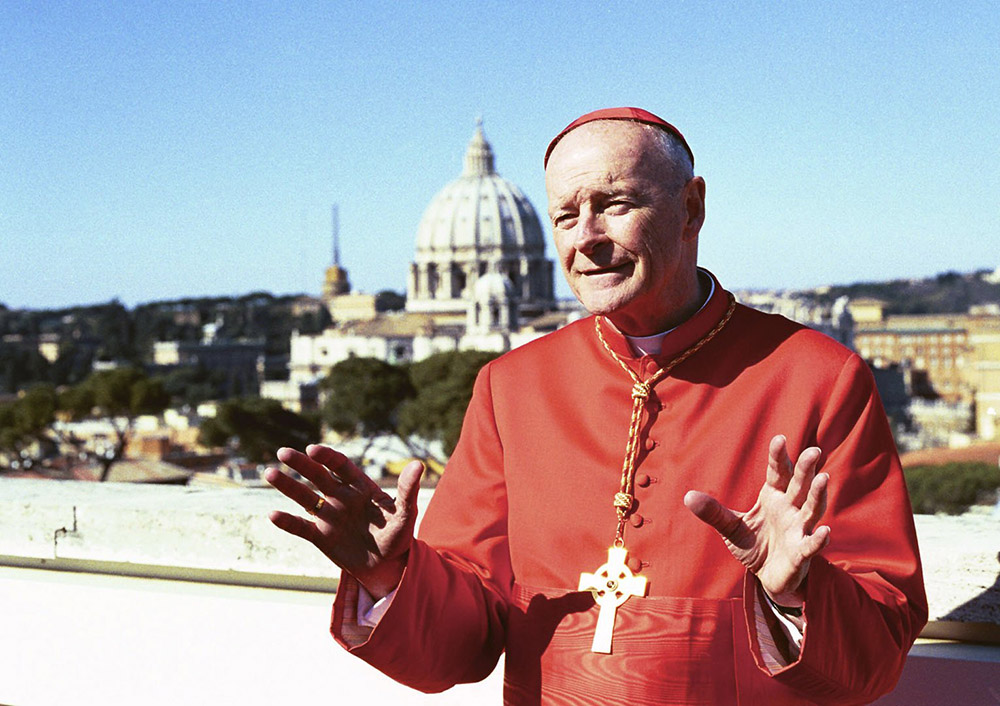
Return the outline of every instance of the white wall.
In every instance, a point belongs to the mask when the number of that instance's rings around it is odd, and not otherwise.
[[[0,567],[0,703],[24,706],[111,704],[339,704],[348,703],[412,705],[499,704],[502,686],[500,671],[483,683],[455,688],[441,695],[425,695],[398,684],[342,650],[327,633],[332,595],[310,592]]]

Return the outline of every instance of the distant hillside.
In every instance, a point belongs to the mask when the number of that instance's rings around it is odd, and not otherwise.
[[[303,302],[304,295],[273,295],[267,292],[252,292],[241,296],[200,297],[148,302],[130,309],[115,299],[109,303],[51,309],[11,309],[0,302],[0,394],[14,392],[36,382],[49,382],[59,385],[77,383],[88,375],[96,361],[113,361],[142,365],[151,362],[154,343],[160,341],[198,342],[210,331],[217,340],[263,342],[265,349],[266,374],[284,372],[289,354],[291,332],[318,333],[332,322],[327,309],[317,300]],[[375,304],[377,311],[400,310],[405,304],[405,296],[389,290],[376,293]],[[58,358],[52,363],[41,355],[38,346],[44,340],[58,345]]]
[[[996,278],[988,269],[968,274],[947,272],[932,278],[917,280],[895,280],[884,282],[868,282],[833,286],[816,295],[819,301],[830,302],[843,295],[853,298],[869,297],[886,301],[886,314],[927,314],[967,312],[970,306],[989,303],[1000,303],[1000,282],[988,281]]]
[[[207,325],[213,329],[218,340],[258,340],[264,343],[269,366],[283,367],[288,355],[290,334],[293,329],[308,333],[321,331],[331,321],[324,306],[314,311],[296,311],[296,296],[275,296],[265,292],[255,292],[243,296],[194,298],[146,303],[130,310],[117,300],[102,304],[42,310],[13,310],[0,305],[0,392],[13,392],[35,382],[74,384],[87,376],[96,361],[116,361],[142,365],[150,360],[154,342],[167,340],[200,341]],[[58,359],[51,363],[40,355],[36,344],[43,339],[55,341],[59,348]]]

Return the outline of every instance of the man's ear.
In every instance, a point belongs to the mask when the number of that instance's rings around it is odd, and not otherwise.
[[[705,220],[705,196],[706,190],[704,178],[695,175],[683,188],[682,195],[685,212],[684,240],[696,239]]]

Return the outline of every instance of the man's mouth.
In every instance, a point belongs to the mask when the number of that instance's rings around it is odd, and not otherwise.
[[[621,273],[627,269],[632,263],[629,261],[625,261],[620,263],[605,266],[597,267],[594,266],[579,270],[580,274],[587,276],[593,276],[612,273]]]

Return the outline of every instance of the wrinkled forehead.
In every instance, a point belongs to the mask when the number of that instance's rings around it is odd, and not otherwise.
[[[611,182],[623,178],[644,176],[661,179],[669,178],[673,165],[658,142],[660,136],[653,129],[641,124],[621,121],[595,121],[582,126],[567,134],[553,150],[546,169],[546,183],[572,181],[586,174],[588,179]]]

